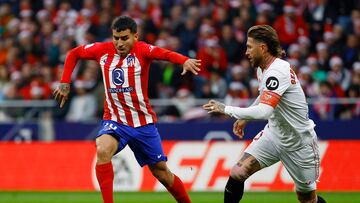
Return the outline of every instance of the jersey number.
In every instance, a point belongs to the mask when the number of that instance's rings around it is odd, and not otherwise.
[[[296,75],[294,71],[292,70],[294,69],[290,69],[291,85],[292,84],[296,84],[296,78],[295,80],[296,76],[295,78]]]
[[[119,86],[123,85],[124,81],[124,71],[120,68],[115,68],[112,72],[112,80],[115,85]]]

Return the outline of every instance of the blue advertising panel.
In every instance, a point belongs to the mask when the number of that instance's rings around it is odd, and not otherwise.
[[[0,141],[19,141],[17,142],[27,141],[38,140],[39,138],[38,127],[37,123],[25,123],[17,125],[15,125],[11,123],[8,123],[4,124],[0,124]]]
[[[233,121],[226,120],[228,121],[210,121],[174,122],[168,123],[164,122],[158,123],[156,125],[163,140],[235,140],[239,139],[232,132]],[[341,140],[346,139],[360,139],[360,120],[355,120],[341,121],[317,121],[315,129],[318,135],[319,139],[326,140],[333,139],[337,139]],[[53,127],[55,136],[55,140],[91,140],[95,138],[100,127],[99,122],[82,123],[70,122],[60,122],[58,121],[53,123]],[[39,126],[35,123],[25,123],[20,125],[8,124],[0,124],[0,141],[15,141],[38,140],[42,137],[39,134]],[[243,139],[247,140],[251,139],[265,126],[266,122],[262,121],[249,122],[245,129],[245,135]]]

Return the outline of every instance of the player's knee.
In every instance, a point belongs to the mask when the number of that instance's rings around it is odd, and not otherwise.
[[[111,147],[101,144],[97,144],[96,148],[96,152],[98,161],[103,162],[107,162],[111,160],[113,153]]]
[[[230,172],[230,176],[236,180],[241,181],[245,181],[250,175],[250,167],[245,166],[247,165],[243,165],[239,166],[237,163],[235,166],[233,166]]]
[[[110,150],[102,148],[103,147],[97,147],[97,160],[100,162],[107,162],[111,160],[111,155]]]
[[[97,160],[98,162],[103,163],[109,162],[116,151],[117,147],[117,143],[115,139],[107,135],[106,136],[102,136],[96,139],[96,144]]]

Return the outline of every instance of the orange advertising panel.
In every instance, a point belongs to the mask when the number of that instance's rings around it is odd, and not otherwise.
[[[0,190],[98,190],[94,169],[95,161],[95,142],[83,142],[25,143],[0,142]],[[222,191],[226,183],[230,169],[236,162],[249,142],[214,142],[164,141],[163,145],[168,158],[169,168],[181,178],[188,190],[197,191]],[[357,172],[360,167],[360,141],[354,140],[350,141],[322,141],[319,146],[321,157],[320,180],[317,188],[322,191],[360,191],[360,177]],[[163,186],[153,178],[147,167],[140,168],[137,163],[132,152],[129,148],[125,148],[122,152],[115,156],[112,161],[115,173],[114,190],[121,191],[136,191],[140,190],[155,191],[166,190]],[[294,187],[292,180],[282,164],[278,163],[255,174],[246,181],[245,189],[255,191],[291,191]]]
[[[19,144],[8,142],[0,142],[0,190],[66,190],[70,189],[87,190],[93,190],[94,188],[91,179],[90,180],[92,163],[96,148],[93,142],[67,142],[45,143],[26,143]]]

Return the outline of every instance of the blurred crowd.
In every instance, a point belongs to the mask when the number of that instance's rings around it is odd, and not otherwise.
[[[76,46],[93,42],[111,40],[111,22],[114,17],[127,14],[136,20],[141,40],[202,60],[202,70],[198,76],[188,75],[180,77],[181,70],[178,66],[165,62],[153,63],[150,70],[149,93],[150,98],[172,98],[172,104],[156,109],[160,119],[192,119],[204,116],[204,112],[194,107],[196,99],[218,98],[224,100],[227,105],[244,106],[249,104],[241,99],[252,99],[258,96],[258,83],[255,73],[245,56],[247,29],[253,25],[270,24],[277,30],[281,44],[287,54],[286,58],[290,63],[300,80],[307,97],[321,101],[310,106],[310,117],[317,119],[353,119],[360,118],[360,101],[331,105],[333,98],[359,98],[360,88],[360,1],[356,0],[213,0],[130,0],[126,1],[106,0],[75,0],[71,1],[49,0],[32,1],[28,0],[0,0],[0,101],[17,99],[30,100],[44,100],[52,98],[52,91],[57,87],[67,52]],[[102,114],[103,89],[99,66],[93,61],[84,61],[79,63],[72,78],[72,94],[64,109],[52,109],[52,116],[57,119],[66,119],[70,121],[84,121],[100,118]],[[22,115],[21,111],[3,110],[0,119],[9,119]]]

